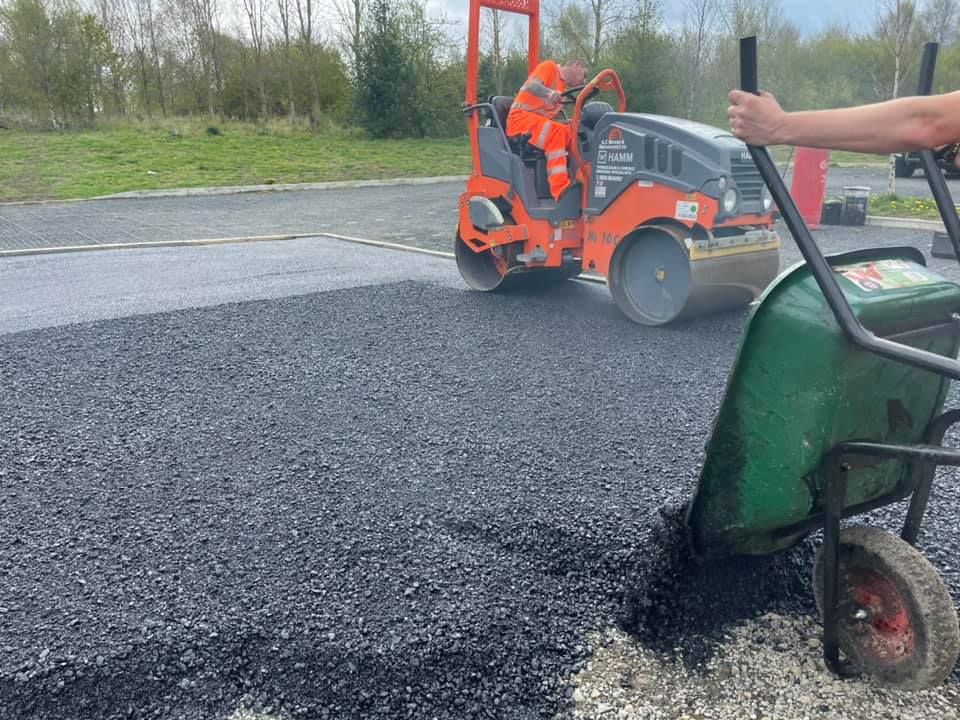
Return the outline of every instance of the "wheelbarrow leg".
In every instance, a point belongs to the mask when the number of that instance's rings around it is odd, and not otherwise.
[[[920,529],[929,499],[932,486],[938,466],[935,462],[920,462],[919,479],[913,492],[904,526],[901,534],[901,538],[912,545],[916,545]],[[925,441],[929,446],[942,446],[944,436],[950,427],[960,421],[960,410],[953,410],[936,417],[927,430]]]
[[[852,667],[840,661],[839,652],[839,636],[838,627],[842,615],[839,600],[840,569],[839,560],[840,545],[839,540],[841,519],[845,506],[849,466],[845,463],[830,462],[826,469],[826,483],[825,514],[823,548],[824,555],[823,572],[823,654],[826,667],[837,676],[848,677],[856,674]]]

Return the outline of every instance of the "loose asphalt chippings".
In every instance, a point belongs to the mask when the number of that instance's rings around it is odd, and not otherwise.
[[[709,658],[726,624],[765,613],[810,612],[809,544],[771,560],[742,561],[707,570],[692,569],[683,551],[677,512],[692,490],[742,326],[741,312],[656,330],[631,325],[612,308],[581,308],[557,298],[578,291],[573,285],[537,296],[487,296],[423,283],[402,283],[16,333],[0,340],[0,712],[3,718],[212,718],[245,707],[277,717],[546,718],[575,709],[572,674],[585,669],[596,639],[621,623],[658,648]],[[922,545],[960,598],[955,481],[938,488]]]

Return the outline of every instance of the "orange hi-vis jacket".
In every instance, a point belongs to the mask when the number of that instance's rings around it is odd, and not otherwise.
[[[558,64],[550,60],[539,63],[515,97],[508,116],[506,134],[510,136],[529,134],[531,144],[543,150],[546,154],[548,179],[553,197],[557,199],[570,183],[567,167],[568,148],[570,141],[570,129],[568,124],[554,119],[561,109],[559,105],[551,108],[549,101],[553,92],[563,93],[566,89]]]
[[[519,134],[510,131],[511,125],[525,113],[532,113],[548,119],[553,119],[559,112],[560,106],[548,109],[549,98],[553,92],[563,93],[566,88],[560,73],[560,68],[556,62],[548,60],[537,65],[532,74],[527,80],[515,97],[508,117],[507,130],[508,135]]]

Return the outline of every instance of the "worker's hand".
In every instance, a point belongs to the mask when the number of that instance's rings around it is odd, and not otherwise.
[[[561,104],[562,100],[562,94],[554,90],[550,95],[549,100],[551,108],[557,107]]]
[[[733,90],[727,98],[732,103],[728,110],[732,131],[735,136],[749,144],[758,146],[780,144],[787,142],[783,134],[783,126],[787,115],[781,108],[775,97],[769,93],[763,92],[759,95],[739,90]]]

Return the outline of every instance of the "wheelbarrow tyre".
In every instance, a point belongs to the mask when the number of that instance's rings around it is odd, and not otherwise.
[[[946,587],[936,569],[918,550],[900,538],[878,528],[857,526],[841,530],[839,604],[851,601],[871,609],[872,617],[865,622],[840,622],[838,630],[840,648],[853,665],[876,680],[879,684],[902,690],[919,690],[939,685],[953,671],[960,651],[960,626],[955,606]],[[813,581],[818,609],[823,613],[823,552],[821,547],[814,562]]]

